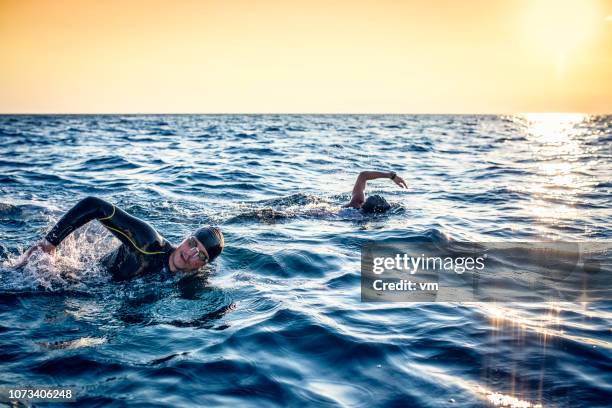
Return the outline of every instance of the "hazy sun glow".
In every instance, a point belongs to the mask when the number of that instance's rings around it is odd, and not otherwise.
[[[526,33],[533,44],[541,48],[541,52],[569,52],[592,38],[601,28],[602,24],[597,24],[603,14],[599,8],[599,3],[581,0],[534,0],[529,4],[525,14],[526,20]]]
[[[612,94],[612,0],[506,0],[358,1],[312,1],[130,0],[52,1],[0,0],[0,112],[339,112],[466,113],[565,112],[610,113]]]

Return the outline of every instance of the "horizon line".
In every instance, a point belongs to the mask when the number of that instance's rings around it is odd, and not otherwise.
[[[536,114],[556,114],[606,116],[612,115],[612,112],[606,113],[593,113],[569,111],[522,111],[524,112],[502,113],[478,112],[470,113],[444,112],[341,112],[21,112],[7,113],[1,112],[0,116],[27,116],[64,115],[85,116],[122,115],[126,116],[131,115],[135,116],[150,115],[249,115],[348,115],[447,115],[490,115],[494,116],[513,115]]]

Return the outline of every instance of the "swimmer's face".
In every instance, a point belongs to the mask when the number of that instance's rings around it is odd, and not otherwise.
[[[195,237],[189,237],[182,242],[176,249],[171,256],[170,261],[176,270],[184,271],[188,272],[195,271],[207,264],[208,254],[205,247]]]

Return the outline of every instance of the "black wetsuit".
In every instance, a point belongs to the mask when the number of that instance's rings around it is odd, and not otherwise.
[[[125,280],[137,276],[159,271],[168,266],[169,256],[175,248],[150,225],[103,200],[95,197],[87,197],[78,203],[66,213],[46,236],[46,240],[56,246],[67,236],[81,226],[95,218],[116,237],[122,242],[120,246],[103,257],[99,262],[111,272],[115,280]]]

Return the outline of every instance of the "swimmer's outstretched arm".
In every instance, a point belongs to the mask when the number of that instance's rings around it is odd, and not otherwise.
[[[102,218],[110,214],[113,208],[112,204],[95,197],[87,197],[75,205],[65,214],[45,237],[45,238],[28,249],[21,257],[18,261],[15,267],[20,267],[27,263],[28,259],[34,251],[39,250],[49,254],[55,253],[56,247],[72,232],[81,226],[96,218]]]
[[[64,215],[45,237],[45,239],[31,247],[21,258],[16,267],[23,266],[34,250],[39,249],[48,253],[53,253],[56,247],[71,233],[95,218],[114,235],[124,243],[145,252],[157,242],[161,242],[161,237],[154,228],[144,221],[134,217],[110,203],[97,197],[87,197],[79,202]]]
[[[55,246],[59,245],[68,235],[80,227],[95,219],[102,221],[109,218],[115,210],[115,207],[110,203],[102,199],[91,196],[81,200],[68,211],[45,236],[45,240],[49,243]]]
[[[399,176],[392,172],[366,171],[362,171],[358,176],[353,188],[351,201],[343,207],[361,208],[361,207],[365,201],[365,190],[367,181],[382,178],[391,178],[400,188],[407,188],[405,181]]]

